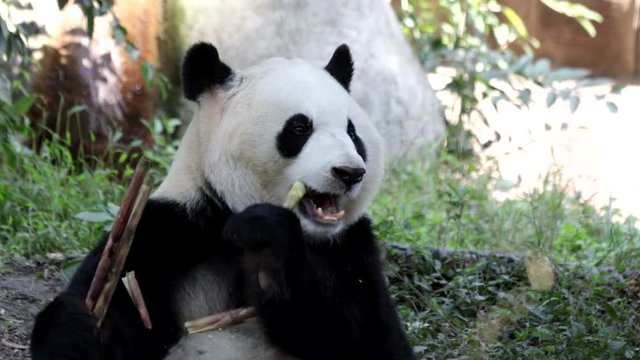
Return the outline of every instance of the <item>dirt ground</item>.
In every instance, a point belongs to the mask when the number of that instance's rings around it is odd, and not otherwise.
[[[29,348],[29,339],[35,316],[41,309],[61,291],[64,285],[57,274],[32,267],[18,267],[0,275],[0,360],[23,360],[30,359]]]

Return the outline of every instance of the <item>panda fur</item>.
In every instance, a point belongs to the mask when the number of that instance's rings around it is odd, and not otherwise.
[[[123,286],[119,283],[102,327],[98,330],[83,301],[105,244],[106,237],[87,257],[64,292],[54,299],[37,317],[31,340],[32,359],[161,359],[168,355],[173,359],[414,359],[383,276],[379,250],[365,211],[379,187],[383,174],[382,140],[368,118],[347,92],[354,68],[347,45],[338,47],[324,70],[298,59],[275,58],[238,72],[220,61],[216,48],[206,42],[191,46],[184,59],[182,74],[185,97],[199,104],[167,176],[147,203],[123,271],[135,271],[153,323],[153,329],[145,330],[136,311]],[[185,337],[183,322],[240,306],[255,306],[258,318],[226,330]],[[294,181],[302,181],[310,190],[293,211],[280,206]],[[316,213],[316,206],[326,211],[323,220]],[[338,219],[337,210],[345,210],[343,218]]]

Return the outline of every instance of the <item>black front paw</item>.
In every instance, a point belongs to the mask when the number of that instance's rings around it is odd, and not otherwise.
[[[79,359],[96,360],[101,358],[100,351],[100,332],[94,318],[88,310],[82,298],[66,294],[62,294],[51,302],[37,317],[32,334],[31,344],[32,358],[36,360],[64,360]]]
[[[296,266],[302,259],[304,250],[301,226],[298,218],[292,211],[279,206],[268,204],[258,204],[249,207],[243,211],[231,217],[225,226],[223,236],[229,241],[245,250],[244,265],[248,288],[252,301],[259,301],[265,298],[287,296],[287,274],[295,272]]]
[[[293,249],[298,245],[302,238],[302,233],[299,221],[297,217],[291,210],[278,206],[270,204],[257,204],[249,207],[243,211],[231,217],[225,226],[223,234],[224,237],[241,248],[251,251],[256,251],[268,248],[274,251],[283,252]]]

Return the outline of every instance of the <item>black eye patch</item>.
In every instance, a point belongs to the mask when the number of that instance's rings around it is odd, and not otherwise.
[[[284,158],[292,158],[298,155],[313,132],[313,125],[310,119],[306,116],[302,114],[296,114],[288,119],[277,137],[277,149]]]
[[[367,155],[366,148],[361,138],[357,135],[355,127],[350,119],[348,121],[347,129],[347,133],[352,140],[355,146],[357,152],[362,158],[366,163],[367,158]]]

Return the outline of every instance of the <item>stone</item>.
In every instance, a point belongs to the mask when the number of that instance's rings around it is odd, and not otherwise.
[[[183,47],[198,41],[208,41],[218,48],[222,60],[234,68],[244,68],[270,57],[296,57],[301,58],[323,67],[338,45],[345,43],[350,47],[355,65],[355,72],[351,89],[353,96],[373,120],[386,141],[387,159],[396,159],[409,152],[432,142],[444,134],[445,127],[441,107],[416,56],[401,31],[400,25],[390,5],[383,0],[216,0],[172,0],[180,3],[183,40]],[[194,105],[181,108],[180,114],[183,119],[190,119]]]

